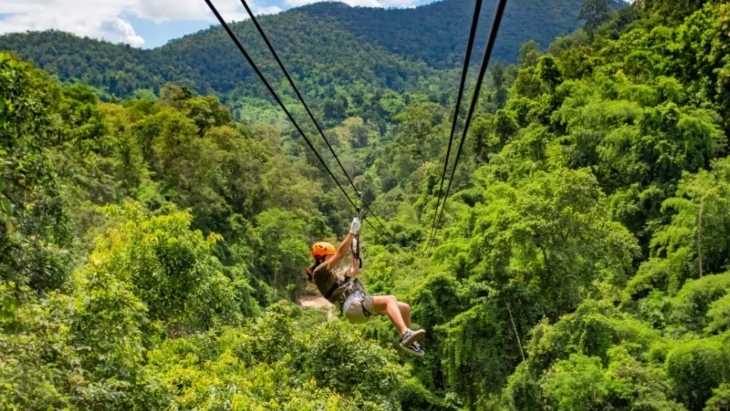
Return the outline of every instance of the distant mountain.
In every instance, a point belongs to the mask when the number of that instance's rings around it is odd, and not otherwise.
[[[352,7],[336,2],[324,2],[301,7],[296,11],[314,16],[330,16],[361,40],[378,44],[392,53],[426,62],[432,67],[441,68],[457,67],[462,64],[474,8],[475,0],[443,0],[412,9],[392,9]],[[505,12],[493,55],[493,59],[510,62],[516,59],[520,46],[528,40],[534,40],[546,48],[556,36],[570,33],[580,26],[577,15],[584,0],[509,0]],[[481,59],[481,54],[493,17],[496,1],[485,0],[481,11],[475,60]]]
[[[335,97],[339,88],[386,88],[401,90],[440,69],[459,67],[463,57],[474,5],[473,0],[447,0],[412,9],[386,9],[351,7],[341,3],[318,3],[259,19],[288,67],[311,98],[319,101]],[[225,94],[233,97],[241,95],[266,96],[265,91],[222,29],[216,26],[171,42],[155,50],[142,50],[53,31],[0,35],[0,50],[9,50],[58,75],[62,81],[79,80],[123,97],[140,88],[156,89],[166,82],[182,83],[200,92]],[[513,61],[522,42],[532,39],[545,46],[556,36],[574,30],[579,24],[577,16],[582,0],[512,0],[508,5],[492,60]],[[282,78],[250,21],[234,23],[233,28],[268,75],[277,83]],[[482,11],[475,61],[480,58],[495,4],[489,0]]]
[[[57,74],[62,81],[78,80],[122,97],[130,95],[135,89],[146,88],[156,90],[165,83],[174,82],[205,94],[268,96],[266,90],[220,26],[211,28],[176,40],[154,50],[143,50],[54,31],[11,34],[0,37],[0,50],[13,51],[23,58],[32,60],[37,66]],[[328,17],[313,17],[300,13],[282,13],[275,19],[263,19],[262,24],[287,67],[298,83],[316,99],[335,97],[337,88],[357,86],[375,88],[405,89],[407,81],[414,82],[434,71],[423,62],[411,61],[389,52],[379,45],[361,41]],[[232,27],[257,63],[274,85],[284,78],[251,23],[234,23]]]

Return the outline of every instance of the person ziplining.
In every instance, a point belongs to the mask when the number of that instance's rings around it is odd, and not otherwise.
[[[424,329],[411,330],[411,309],[409,305],[398,301],[393,295],[381,296],[370,296],[366,291],[361,281],[356,277],[360,274],[362,266],[359,254],[359,241],[358,234],[361,227],[360,217],[355,217],[351,224],[349,233],[338,248],[327,242],[316,242],[312,247],[311,255],[314,259],[313,265],[306,270],[310,280],[314,282],[322,296],[339,308],[344,317],[353,323],[360,324],[367,322],[374,315],[387,315],[401,335],[400,344],[401,348],[414,355],[423,356],[424,352],[418,342],[426,333]],[[338,264],[345,256],[349,248],[352,252],[352,265],[342,277],[336,275],[334,271]]]
[[[359,280],[355,277],[359,274],[360,268],[357,263],[358,258],[353,258],[353,266],[342,279],[332,272],[345,255],[360,229],[360,219],[356,217],[352,222],[350,232],[338,249],[328,243],[318,243],[313,246],[311,255],[315,260],[314,265],[306,270],[310,278],[314,281],[323,297],[338,306],[346,318],[353,322],[366,322],[373,314],[387,315],[402,335],[401,346],[406,350],[417,355],[425,354],[417,342],[426,334],[422,329],[411,331],[410,305],[398,301],[392,296],[369,296]],[[441,179],[441,186],[432,228],[427,244],[431,243],[443,217],[448,197],[473,115],[479,98],[481,86],[490,58],[507,0],[499,0],[496,8],[470,104],[464,124],[451,173],[445,193],[441,194],[458,115],[475,34],[482,1],[478,0],[475,5],[475,10],[456,108],[449,141],[449,147]],[[263,83],[348,201],[354,208],[358,208],[332,172],[327,163],[321,156],[249,54],[210,0],[204,0],[228,35]],[[275,58],[289,81],[348,180],[355,190],[354,183],[345,170],[295,85],[245,1],[244,5]],[[382,222],[376,216],[376,220],[385,231],[392,236]],[[363,201],[365,208],[369,210],[368,204]]]

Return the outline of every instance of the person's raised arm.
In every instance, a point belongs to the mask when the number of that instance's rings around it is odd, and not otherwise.
[[[327,269],[332,270],[336,265],[346,254],[349,249],[352,242],[355,236],[359,232],[361,225],[361,223],[358,217],[355,217],[352,222],[350,227],[350,231],[338,248],[335,255],[334,255],[327,260]]]

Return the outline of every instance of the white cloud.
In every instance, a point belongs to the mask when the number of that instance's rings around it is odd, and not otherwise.
[[[419,0],[333,0],[336,1],[340,1],[354,7],[356,6],[384,8],[391,7],[406,8],[415,7],[419,4]],[[291,7],[297,7],[309,4],[311,4],[323,1],[333,1],[331,0],[284,0],[285,4]]]
[[[170,21],[206,21],[212,23],[217,22],[203,0],[0,0],[0,29],[0,34],[18,32],[55,29],[70,32],[77,35],[106,40],[115,43],[124,43],[141,48],[145,42],[143,38],[135,32],[134,28],[124,16],[132,16],[160,23]],[[239,0],[214,0],[214,4],[227,21],[239,21],[249,18]],[[340,0],[351,6],[384,7],[415,7],[420,0]],[[273,0],[248,1],[256,15],[278,13],[283,10],[279,6],[262,4]],[[288,8],[309,4],[325,0],[279,0]]]
[[[380,7],[384,7],[383,6],[380,1],[376,0],[337,0],[352,6]],[[292,7],[297,7],[309,4],[311,4],[323,1],[330,1],[328,0],[285,0],[285,4]]]
[[[107,40],[116,43],[126,43],[136,47],[144,46],[144,39],[137,34],[131,24],[121,16],[131,15],[159,23],[172,20],[190,20],[216,22],[215,18],[203,0],[0,0],[0,13],[5,15],[0,21],[0,34],[15,32],[55,29],[70,32],[78,35]],[[215,0],[216,7],[227,21],[239,21],[248,17],[239,0]],[[282,11],[278,6],[260,6],[254,3],[249,3],[256,14],[272,14]]]
[[[171,20],[207,20],[213,22],[215,18],[206,4],[203,0],[133,0],[130,11],[139,17],[152,20],[158,23]],[[213,3],[221,14],[229,21],[238,21],[247,18],[247,14],[241,4],[240,0],[214,0]],[[258,10],[256,6],[252,5],[253,11],[258,14]]]
[[[414,8],[419,5],[419,0],[380,0],[381,7],[386,7],[409,8]]]

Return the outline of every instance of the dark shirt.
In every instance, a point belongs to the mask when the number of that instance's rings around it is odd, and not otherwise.
[[[335,286],[339,286],[343,281],[334,274],[327,266],[326,262],[321,264],[314,270],[313,279],[319,291],[323,297],[327,298],[327,294],[331,293],[328,300],[334,304],[341,302],[342,292],[339,292]]]

